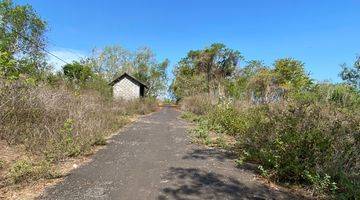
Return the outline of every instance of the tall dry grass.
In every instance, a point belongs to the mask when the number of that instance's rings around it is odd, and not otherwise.
[[[47,85],[35,85],[24,83],[23,81],[11,82],[0,80],[0,139],[6,141],[11,145],[21,144],[25,146],[26,150],[32,153],[42,157],[52,162],[71,156],[75,156],[87,153],[93,145],[105,143],[104,137],[117,130],[128,122],[128,116],[135,114],[144,114],[155,110],[156,102],[153,100],[139,100],[130,102],[105,100],[101,95],[94,91],[90,90],[77,92],[70,90],[65,86],[51,87]]]
[[[181,110],[193,113],[199,115],[203,115],[207,113],[211,108],[213,106],[218,102],[218,99],[208,94],[204,93],[205,94],[200,94],[183,98],[180,102],[180,106]]]

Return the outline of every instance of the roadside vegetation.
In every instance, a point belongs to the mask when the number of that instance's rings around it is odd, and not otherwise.
[[[135,52],[131,52],[116,45],[95,50],[92,55],[82,60],[65,64],[61,69],[54,69],[48,61],[46,50],[47,44],[46,37],[47,23],[28,5],[22,6],[16,5],[11,1],[7,0],[0,2],[0,130],[0,198],[5,198],[7,187],[19,184],[23,185],[40,179],[55,178],[61,176],[58,170],[60,164],[68,159],[91,154],[97,145],[106,145],[106,138],[131,121],[134,116],[149,113],[155,111],[157,104],[156,98],[164,92],[166,85],[166,69],[169,61],[158,62],[155,58],[155,54],[148,48],[142,48]],[[147,98],[130,101],[116,100],[112,98],[112,90],[108,83],[124,72],[128,72],[148,85]],[[12,153],[8,151],[15,149]]]
[[[236,153],[238,157],[236,164],[241,165],[245,162],[250,162],[258,165],[259,174],[275,182],[290,186],[295,185],[301,185],[317,198],[356,199],[360,196],[360,129],[360,57],[355,61],[353,66],[343,65],[343,69],[340,75],[344,83],[317,82],[311,79],[304,69],[304,63],[291,58],[277,59],[272,66],[266,66],[260,61],[246,61],[243,67],[238,66],[240,62],[245,60],[238,51],[227,48],[224,44],[214,44],[202,50],[191,51],[178,64],[174,71],[175,78],[170,88],[174,97],[178,101],[183,112],[183,117],[194,122],[197,126],[191,131],[195,142],[227,149]]]

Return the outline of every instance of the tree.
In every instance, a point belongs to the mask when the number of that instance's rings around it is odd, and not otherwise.
[[[251,60],[246,62],[248,63],[242,68],[236,70],[232,78],[227,81],[227,90],[230,96],[237,99],[248,99],[252,93],[250,90],[254,89],[254,85],[251,85],[252,78],[259,74],[260,73],[269,69],[270,68],[266,67],[262,61],[255,60]]]
[[[166,73],[169,63],[168,58],[161,62],[157,61],[153,52],[150,48],[145,47],[137,50],[133,55],[132,67],[133,75],[138,79],[143,82],[148,86],[147,95],[155,97],[162,95],[166,92],[167,75]]]
[[[5,76],[10,76],[15,78],[20,74],[36,75],[48,69],[45,61],[44,48],[46,44],[45,41],[44,33],[46,29],[46,24],[37,14],[30,5],[26,5],[22,6],[13,4],[12,0],[5,0],[0,2],[0,51],[2,57],[6,56],[8,60],[12,60],[11,65],[1,66],[2,74]]]
[[[91,57],[81,61],[82,64],[91,68],[94,72],[96,74],[102,77],[109,82],[110,82],[125,72],[127,72],[146,84],[148,86],[147,95],[156,97],[163,94],[166,90],[167,75],[166,72],[169,62],[166,58],[163,62],[158,62],[155,55],[151,49],[146,47],[141,48],[134,52],[127,50],[117,45],[112,45],[114,46],[109,46],[102,49],[94,49]]]
[[[219,86],[221,80],[222,80],[226,77],[230,76],[234,71],[238,63],[241,58],[240,52],[229,49],[223,44],[219,43],[215,43],[208,47],[203,50],[190,51],[188,55],[193,61],[195,65],[197,71],[206,75],[207,85],[207,89],[209,93],[217,87]]]
[[[211,46],[201,50],[193,50],[189,51],[186,57],[179,62],[174,72],[175,74],[175,78],[171,86],[173,94],[178,99],[185,96],[182,95],[191,95],[192,92],[203,92],[203,87],[209,93],[219,91],[219,93],[223,92],[223,87],[225,79],[232,76],[238,66],[238,62],[242,59],[240,52],[227,48],[224,44],[216,43],[211,45]],[[194,85],[195,82],[199,84]]]
[[[279,59],[275,61],[274,65],[274,69],[276,81],[279,86],[288,91],[292,90],[297,91],[304,89],[311,85],[312,82],[308,75],[309,74],[306,74],[304,69],[304,65],[305,64],[300,61],[290,58],[285,58],[283,59]]]
[[[188,96],[190,96],[196,94],[208,92],[206,83],[206,78],[204,74],[195,74],[193,67],[192,69],[189,65],[183,64],[180,60],[179,65],[175,67],[174,72],[175,77],[169,88],[171,94],[176,101],[178,101],[182,98]]]
[[[340,76],[342,79],[343,80],[350,85],[358,89],[360,89],[360,57],[359,55],[354,63],[352,68],[346,66],[348,65],[344,64],[341,65],[343,69],[342,70],[340,74]]]
[[[118,45],[111,46],[107,46],[102,49],[92,49],[92,55],[88,58],[82,61],[82,64],[89,66],[95,73],[101,76],[106,80],[110,82],[125,71],[131,71],[131,63],[132,57],[131,52]]]
[[[63,72],[66,77],[70,80],[75,81],[79,83],[83,83],[88,80],[92,78],[94,75],[90,67],[86,66],[83,65],[78,62],[73,62],[73,63],[65,65],[63,68]]]

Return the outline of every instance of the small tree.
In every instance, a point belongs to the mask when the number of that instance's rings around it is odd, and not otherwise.
[[[358,89],[360,89],[360,56],[358,56],[352,68],[348,67],[347,66],[345,63],[341,65],[343,69],[341,73],[340,72],[340,77],[347,83]]]
[[[64,74],[69,80],[78,82],[79,83],[83,83],[92,78],[94,75],[90,67],[86,66],[83,65],[78,62],[75,61],[74,63],[68,64],[63,67],[63,72]]]
[[[23,74],[38,77],[44,72],[48,70],[48,66],[45,61],[45,53],[43,50],[46,45],[44,34],[46,30],[46,24],[34,10],[30,5],[16,5],[10,0],[0,1],[0,44],[1,60],[0,73],[7,78],[14,79],[18,78],[20,74]]]
[[[274,70],[277,82],[278,85],[284,89],[288,91],[298,91],[302,89],[306,88],[311,85],[312,81],[306,73],[304,69],[304,63],[300,61],[290,58],[285,58],[283,59],[279,59],[275,61],[274,66]]]

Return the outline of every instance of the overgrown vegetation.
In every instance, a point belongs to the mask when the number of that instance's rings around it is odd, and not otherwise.
[[[202,88],[208,88],[208,82],[196,80],[207,75],[201,70],[205,65],[215,68],[207,71],[215,74],[209,77],[217,77],[218,68],[223,69],[223,62],[218,62],[219,58],[225,58],[220,54],[215,54],[203,64],[202,56],[207,56],[207,49],[195,51],[202,55],[194,59],[190,53],[179,64],[175,71],[175,79],[172,85],[174,97],[180,101],[181,107],[186,113],[182,116],[197,123],[197,127],[192,131],[199,141],[204,144],[230,148],[239,155],[236,163],[240,165],[244,162],[252,162],[258,164],[259,173],[273,181],[289,184],[300,184],[312,191],[315,196],[320,197],[325,195],[343,199],[357,199],[360,195],[360,133],[360,93],[357,85],[359,78],[356,71],[359,65],[359,61],[355,62],[353,70],[345,67],[340,76],[349,84],[315,83],[306,73],[302,62],[289,58],[276,60],[271,68],[258,61],[250,61],[241,69],[235,61],[229,68],[233,69],[231,73],[217,80],[217,84],[212,84],[210,92]],[[231,144],[224,139],[224,135],[231,137],[237,142]],[[219,136],[215,141],[210,138],[211,133]],[[192,84],[196,85],[197,89],[189,88]],[[198,93],[203,90],[203,94]]]
[[[26,155],[14,161],[5,162],[0,159],[0,170],[6,170],[6,173],[0,173],[0,188],[7,185],[29,182],[44,178],[51,178],[59,176],[54,168],[56,164],[70,157],[75,157],[91,153],[92,147],[96,145],[105,145],[107,137],[129,122],[131,117],[135,115],[144,114],[154,111],[157,105],[156,98],[165,88],[167,60],[160,63],[156,61],[154,53],[148,47],[132,55],[131,60],[121,58],[118,51],[106,50],[98,57],[92,56],[79,62],[75,61],[65,65],[61,71],[54,72],[47,62],[44,50],[46,46],[45,33],[47,27],[46,24],[30,5],[21,6],[13,4],[10,0],[0,1],[0,125],[0,140],[4,141],[10,146],[18,146],[25,151]],[[116,100],[112,98],[112,89],[108,84],[112,79],[125,71],[129,72],[149,85],[148,98],[130,101]],[[124,66],[123,60],[130,61]],[[112,66],[106,65],[113,61]]]

